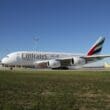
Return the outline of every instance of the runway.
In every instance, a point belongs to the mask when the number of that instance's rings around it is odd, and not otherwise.
[[[110,71],[110,68],[98,67],[100,68],[95,67],[97,68],[93,67],[88,67],[90,68],[80,68],[76,69],[62,70],[58,70],[61,71]],[[50,69],[44,69],[30,68],[24,68],[20,67],[22,68],[14,67],[13,70],[24,71],[56,71],[57,69],[54,70]],[[8,67],[2,67],[2,65],[0,65],[0,70],[10,70],[10,68]]]

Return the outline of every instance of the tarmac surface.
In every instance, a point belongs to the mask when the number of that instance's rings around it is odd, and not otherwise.
[[[97,68],[93,67],[95,68],[92,67],[88,67],[90,68],[82,68],[74,69],[64,70],[67,71],[110,71],[110,68],[98,67],[100,68],[95,67]],[[12,70],[16,70],[21,71],[30,71],[28,70],[33,71],[39,71],[37,70],[42,71],[53,71],[57,70],[56,68],[55,70],[49,69],[43,69],[29,68],[24,68],[20,67],[22,68],[14,67]],[[11,69],[9,68],[11,67],[3,67],[1,64],[0,66],[0,70],[11,70]]]

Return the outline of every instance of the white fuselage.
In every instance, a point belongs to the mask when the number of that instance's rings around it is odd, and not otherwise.
[[[45,61],[43,62],[52,60],[57,59],[65,58],[74,57],[72,56],[78,57],[78,55],[74,55],[69,53],[64,53],[50,52],[35,52],[25,51],[22,51],[18,52],[14,52],[10,54],[9,54],[5,57],[2,59],[2,64],[12,66],[10,65],[15,66],[17,65],[22,66],[35,66],[36,62]]]

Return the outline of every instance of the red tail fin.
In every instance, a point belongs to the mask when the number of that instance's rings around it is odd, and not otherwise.
[[[88,50],[87,56],[92,56],[90,55],[99,54],[101,52],[103,44],[105,40],[105,38],[104,37],[100,37],[92,47],[89,51]]]

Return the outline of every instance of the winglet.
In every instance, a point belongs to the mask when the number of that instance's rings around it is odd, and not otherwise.
[[[100,53],[102,49],[103,44],[105,40],[105,37],[100,37],[96,42],[90,49],[87,54],[87,56],[95,55]]]

